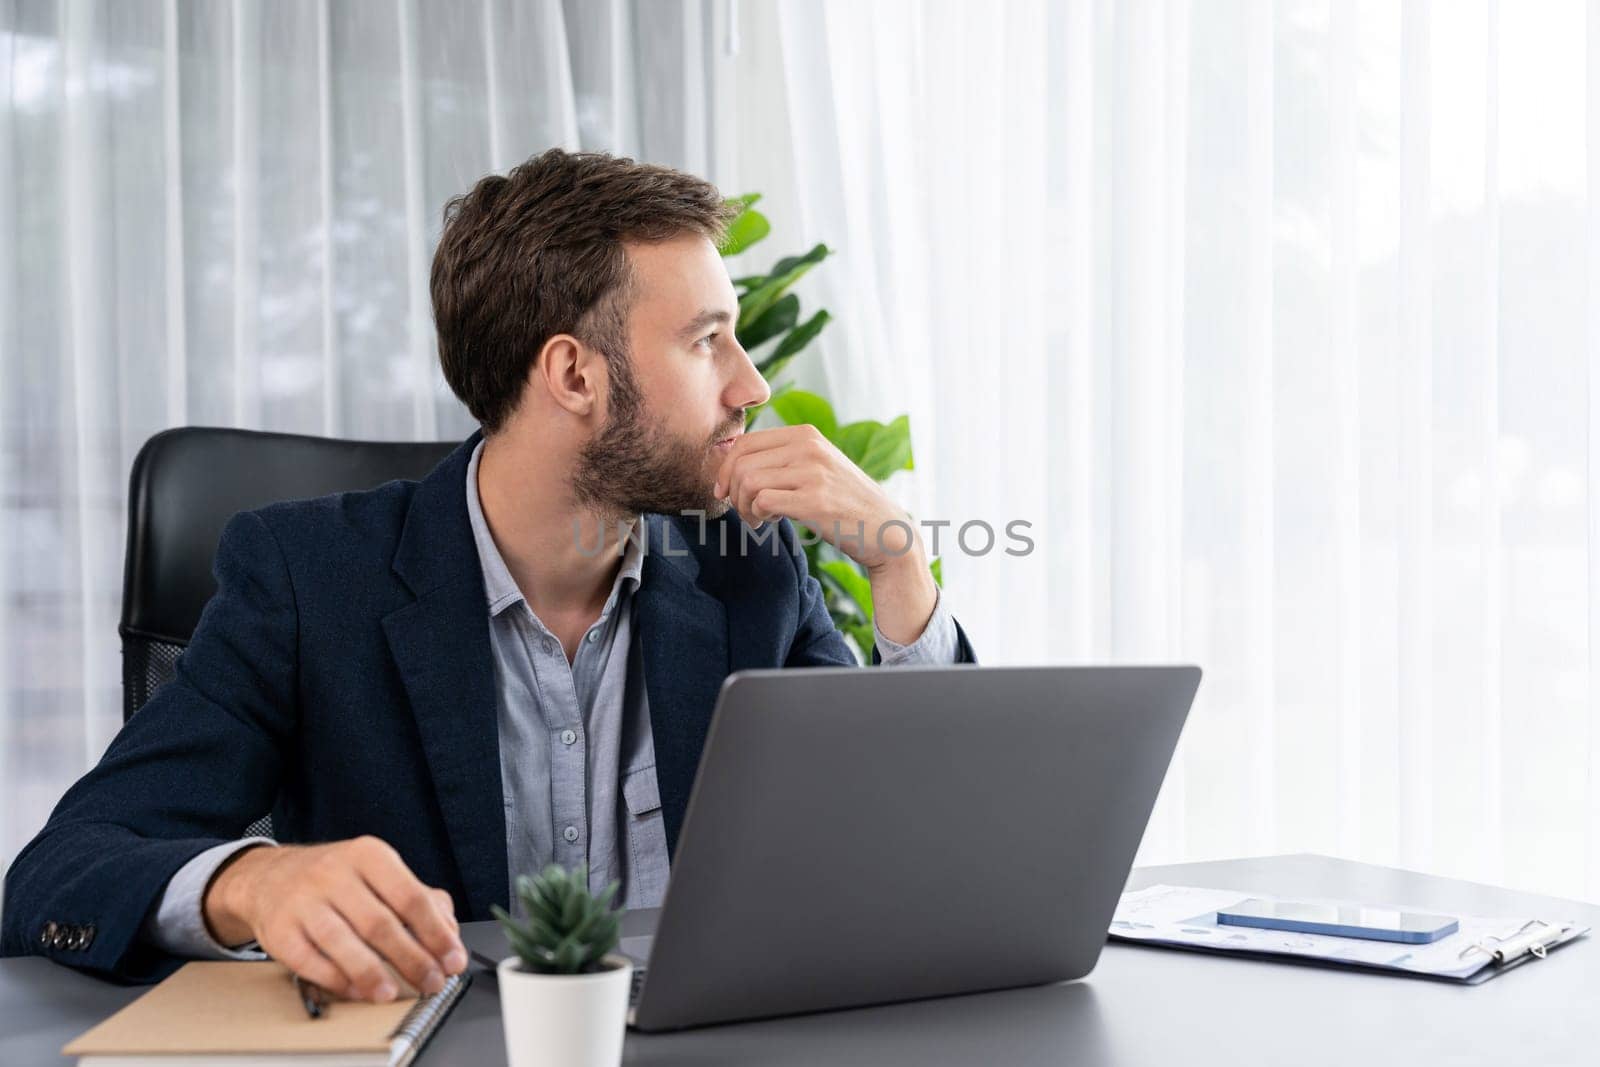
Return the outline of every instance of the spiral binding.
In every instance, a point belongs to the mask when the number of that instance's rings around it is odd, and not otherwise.
[[[391,1034],[391,1049],[398,1043],[405,1046],[400,1055],[391,1057],[395,1067],[404,1067],[412,1061],[440,1023],[459,998],[470,980],[470,976],[464,972],[449,977],[438,994],[418,1000]]]

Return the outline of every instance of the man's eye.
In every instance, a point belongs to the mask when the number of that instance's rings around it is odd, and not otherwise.
[[[696,341],[696,344],[705,345],[709,346],[719,335],[718,333],[714,332]]]

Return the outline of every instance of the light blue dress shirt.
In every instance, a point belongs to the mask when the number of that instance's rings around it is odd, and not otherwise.
[[[496,681],[498,732],[512,910],[519,910],[513,886],[518,873],[536,873],[553,861],[569,868],[588,863],[592,891],[619,880],[618,903],[629,908],[658,906],[664,896],[669,869],[638,635],[633,624],[633,595],[642,577],[643,538],[628,539],[608,600],[569,664],[557,638],[531,610],[497,548],[482,512],[477,477],[483,442],[471,456],[466,479],[466,501],[485,586]],[[252,944],[231,949],[216,942],[203,923],[203,895],[213,875],[230,856],[247,845],[275,845],[271,838],[255,837],[222,843],[195,856],[172,877],[144,930],[145,939],[169,953],[192,958],[255,959],[264,956]],[[883,666],[955,663],[958,645],[956,627],[940,591],[931,620],[915,642],[903,645],[874,633]]]

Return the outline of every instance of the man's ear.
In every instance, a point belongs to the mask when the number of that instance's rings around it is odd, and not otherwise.
[[[530,373],[530,385],[543,389],[559,406],[576,416],[587,417],[597,411],[603,386],[605,361],[603,355],[570,334],[556,334],[549,338],[540,350]]]

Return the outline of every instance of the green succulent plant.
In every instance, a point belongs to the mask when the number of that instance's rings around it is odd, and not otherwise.
[[[620,935],[620,915],[611,905],[620,883],[613,882],[597,896],[590,893],[587,886],[587,866],[580,866],[570,872],[552,863],[537,878],[524,874],[517,877],[515,889],[527,918],[520,922],[497,905],[490,906],[493,914],[500,923],[511,946],[527,971],[546,974],[578,974],[598,971],[601,959],[617,947]]]

